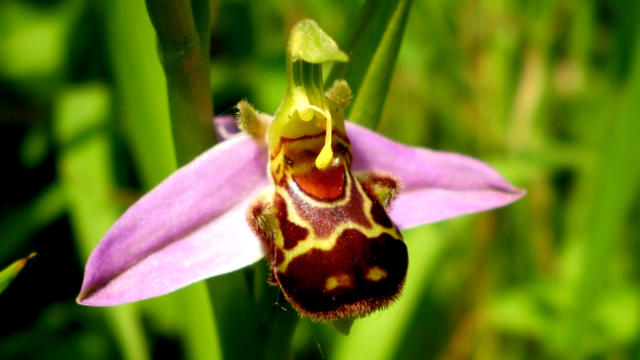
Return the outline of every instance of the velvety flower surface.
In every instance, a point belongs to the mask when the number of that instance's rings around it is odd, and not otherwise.
[[[302,20],[292,28],[286,54],[288,87],[274,118],[255,111],[245,100],[238,103],[240,134],[233,119],[226,117],[214,121],[218,134],[227,139],[180,169],[133,205],[111,228],[89,258],[78,302],[88,305],[115,305],[165,294],[194,282],[247,266],[261,258],[266,248],[273,281],[300,314],[322,321],[363,316],[388,305],[401,291],[408,265],[408,252],[399,229],[505,205],[520,198],[524,193],[513,187],[488,165],[466,156],[411,147],[394,142],[360,126],[344,121],[344,114],[352,92],[345,80],[337,80],[328,92],[323,91],[322,63],[348,60],[348,56],[313,20]],[[396,195],[395,205],[388,206]]]
[[[252,198],[269,183],[266,171],[268,158],[266,144],[243,133],[234,134],[229,118],[218,120],[217,132],[229,139],[220,143],[177,171],[130,207],[105,235],[88,260],[84,280],[78,302],[86,305],[103,306],[120,304],[165,294],[200,280],[232,271],[254,263],[264,255],[261,245],[246,223],[246,209]],[[403,186],[390,211],[391,219],[402,229],[506,205],[522,197],[525,192],[512,186],[496,171],[485,163],[467,156],[402,145],[358,125],[346,122],[346,130],[353,149],[353,170],[372,170],[392,173],[400,179]]]

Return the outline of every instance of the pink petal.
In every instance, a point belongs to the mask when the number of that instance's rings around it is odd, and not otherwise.
[[[263,256],[261,246],[247,225],[245,215],[247,204],[261,189],[268,185],[266,173],[267,151],[247,136],[239,135],[212,148],[176,172],[130,207],[108,232],[92,253],[87,263],[83,285],[77,301],[82,304],[99,306],[126,303],[164,294],[203,279],[235,270],[253,263]]]
[[[494,169],[485,163],[470,157],[458,154],[431,150],[403,145],[385,138],[367,129],[352,123],[346,123],[346,129],[352,145],[354,157],[354,170],[373,170],[389,172],[400,178],[403,186],[389,214],[400,228],[408,228],[422,224],[434,222],[453,217],[503,206],[515,201],[524,196],[525,191],[512,186]]]

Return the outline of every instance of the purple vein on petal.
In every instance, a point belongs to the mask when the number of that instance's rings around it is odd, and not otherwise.
[[[267,155],[265,149],[245,135],[239,135],[212,148],[173,174],[137,202],[115,223],[92,253],[87,263],[84,282],[78,302],[87,305],[112,305],[135,301],[167,293],[199,280],[238,269],[259,260],[263,253],[260,245],[246,225],[245,210],[252,197],[269,183],[265,172]]]
[[[463,155],[407,146],[387,139],[374,132],[352,123],[347,123],[346,128],[352,145],[354,157],[354,170],[369,170],[389,172],[401,179],[403,186],[390,212],[392,218],[400,228],[407,228],[466,214],[490,209],[506,205],[524,196],[525,192],[512,186],[492,167],[476,159]]]

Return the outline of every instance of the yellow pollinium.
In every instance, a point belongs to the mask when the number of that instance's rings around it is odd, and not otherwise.
[[[308,101],[302,101],[302,103],[297,110],[298,116],[302,121],[307,122],[311,121],[317,117],[319,117],[317,125],[320,129],[324,125],[325,133],[325,144],[316,158],[315,163],[316,167],[321,170],[326,170],[333,160],[332,141],[332,135],[333,119],[329,110],[321,108],[315,105],[308,104]]]
[[[316,158],[315,162],[317,169],[324,170],[328,168],[333,158],[333,154],[331,146],[331,130],[327,130],[327,140],[325,140],[325,144],[319,154]]]
[[[329,111],[325,111],[325,143],[319,154],[316,158],[315,162],[317,169],[324,170],[328,168],[333,159],[332,142],[332,119],[331,115]]]

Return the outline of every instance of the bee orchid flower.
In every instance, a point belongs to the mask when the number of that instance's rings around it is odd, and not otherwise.
[[[104,236],[89,258],[78,302],[85,305],[106,306],[132,302],[168,293],[200,280],[233,271],[254,263],[266,255],[271,271],[271,282],[279,286],[286,297],[299,312],[316,320],[330,320],[365,315],[386,305],[399,295],[407,270],[407,251],[400,230],[506,205],[522,197],[525,192],[512,186],[495,170],[483,162],[464,155],[407,146],[388,139],[370,130],[344,120],[344,111],[350,98],[350,91],[345,81],[338,81],[326,95],[322,89],[322,62],[347,61],[347,57],[313,21],[305,20],[293,27],[287,51],[288,91],[273,118],[257,112],[244,101],[239,104],[239,133],[235,127],[235,119],[226,116],[215,121],[217,133],[224,140],[178,170],[131,206]]]

